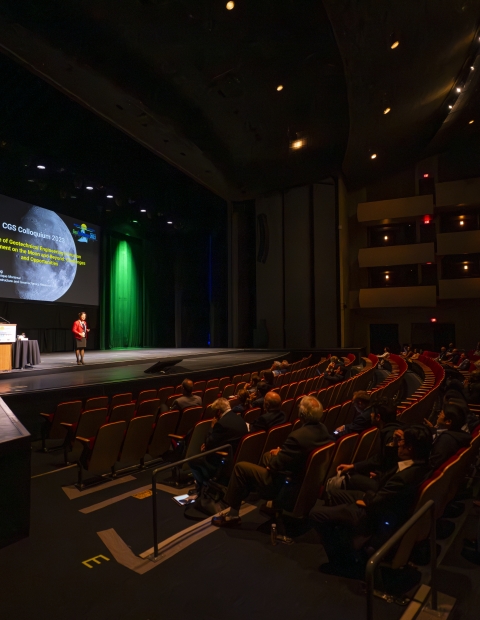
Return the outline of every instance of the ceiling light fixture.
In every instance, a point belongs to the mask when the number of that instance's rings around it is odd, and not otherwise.
[[[228,1],[230,2],[227,2],[226,6],[227,10],[232,10],[234,8],[235,4],[232,0]]]
[[[45,166],[43,165],[37,165],[37,167],[38,169],[45,170]]]
[[[384,238],[385,242],[386,241],[388,240],[388,236],[385,235]]]
[[[374,153],[370,156],[372,158],[370,159],[374,159],[378,156],[376,155],[378,154]]]
[[[464,221],[462,220],[459,222],[462,227],[464,225]]]
[[[306,142],[304,139],[299,139],[292,141],[290,144],[290,148],[294,150],[297,150],[305,146]]]
[[[113,198],[113,195],[107,195],[106,198],[111,199]]]
[[[459,87],[457,87],[456,90],[457,93],[460,93],[462,89]]]
[[[430,174],[427,173],[423,174],[423,176],[424,178],[428,178],[430,176],[428,175]]]
[[[464,270],[468,270],[468,266],[466,263],[464,266]]]
[[[450,109],[454,108],[452,107],[454,106],[450,104],[448,107]]]
[[[384,113],[384,115],[388,114],[391,110],[391,109],[392,108],[389,107],[385,108],[385,109],[383,113]]]
[[[33,183],[34,181],[34,179],[28,179],[28,182]]]
[[[469,124],[473,124],[474,122],[473,118],[472,120],[469,121]]]
[[[389,275],[387,275],[389,274],[385,275],[385,279],[389,280],[387,279],[389,279]]]
[[[470,69],[473,70],[474,70],[474,66],[470,66]]]
[[[276,90],[278,91],[282,91],[284,87],[283,88],[283,84],[282,86],[281,84],[277,86]]]
[[[171,221],[167,221],[167,225],[168,224],[170,225],[174,223]]]
[[[140,212],[142,213],[146,213],[146,209],[141,209]]]
[[[394,41],[391,45],[391,49],[396,49],[399,45],[399,41],[397,40],[398,41]]]
[[[138,221],[136,220],[132,220],[132,223],[138,223]]]
[[[86,190],[89,190],[90,191],[94,189],[93,186],[86,186]]]
[[[434,317],[433,317],[429,320],[433,323],[437,322],[437,319]]]

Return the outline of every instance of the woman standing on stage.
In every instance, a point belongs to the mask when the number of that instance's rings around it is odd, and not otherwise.
[[[78,365],[84,365],[84,354],[87,343],[87,334],[91,330],[87,328],[86,317],[87,316],[85,312],[80,312],[78,315],[78,320],[75,321],[73,325],[72,330],[76,340],[76,356]]]

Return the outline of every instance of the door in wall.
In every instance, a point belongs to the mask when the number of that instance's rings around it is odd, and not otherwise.
[[[411,342],[413,347],[419,349],[439,352],[442,346],[448,346],[452,341],[455,345],[455,324],[449,323],[413,323],[411,326]]]
[[[398,353],[399,351],[399,345],[398,324],[370,324],[370,352],[373,353],[378,354],[382,353],[385,346],[389,348],[391,352]]]

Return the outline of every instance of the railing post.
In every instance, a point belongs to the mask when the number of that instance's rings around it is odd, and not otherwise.
[[[156,484],[156,473],[154,472],[152,476],[152,495],[153,517],[153,534],[154,554],[153,552],[154,557],[154,561],[156,561],[158,556],[158,535],[157,512]]]
[[[437,592],[436,575],[437,563],[436,540],[436,530],[435,509],[435,505],[433,502],[430,508],[431,518],[430,545],[431,565],[431,605],[433,610],[437,610]]]

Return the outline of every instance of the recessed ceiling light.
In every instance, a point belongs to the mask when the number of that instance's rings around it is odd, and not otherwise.
[[[170,225],[174,223],[171,221],[167,221],[167,225],[168,224]]]
[[[474,66],[470,66],[470,69],[473,70],[474,70]]]
[[[459,87],[457,87],[456,90],[457,93],[460,93],[462,89]]]
[[[278,91],[282,91],[284,87],[283,88],[283,84],[282,86],[281,84],[277,86],[276,90]]]
[[[454,108],[452,107],[454,106],[450,104],[448,107],[450,109]]]
[[[462,227],[464,225],[464,221],[462,220],[459,222]]]
[[[43,165],[37,165],[37,167],[38,169],[45,170],[45,166]]]
[[[399,46],[399,42],[398,40],[394,42],[393,42],[391,46],[391,49],[394,49],[398,47]]]
[[[113,198],[113,195],[107,195],[106,198],[111,199]]]
[[[470,120],[469,123],[469,124],[473,124],[474,122],[474,120]]]
[[[385,279],[389,280],[387,279],[389,279],[389,275],[387,275],[389,274],[385,275]]]
[[[146,209],[141,209],[140,212],[145,213],[146,213]]]
[[[132,220],[133,223],[138,223],[138,221],[136,220]]]
[[[374,159],[378,156],[376,155],[378,154],[374,153],[370,156],[372,158],[370,159]]]
[[[468,270],[468,265],[465,264],[464,266],[464,270]]]
[[[28,182],[33,183],[34,181],[34,179],[28,179]]]
[[[86,190],[92,190],[94,189],[93,186],[86,186]]]
[[[298,139],[293,141],[290,143],[290,148],[296,150],[300,149],[301,148],[306,145],[306,140],[302,139]]]
[[[389,113],[392,110],[390,109],[392,108],[388,107],[386,108],[385,109],[383,113],[385,114],[385,115]]]
[[[386,241],[388,240],[388,236],[385,235],[384,238],[385,242]]]
[[[226,6],[227,10],[232,10],[234,8],[235,4],[232,0],[228,1],[230,2],[227,2]]]

